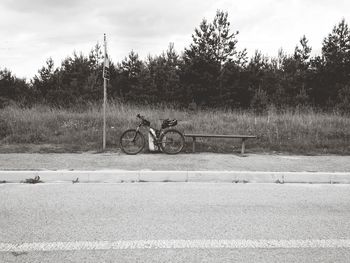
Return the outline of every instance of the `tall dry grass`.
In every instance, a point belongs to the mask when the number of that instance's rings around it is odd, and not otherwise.
[[[150,120],[156,128],[160,126],[160,119],[169,118],[175,118],[179,120],[178,129],[185,133],[241,134],[248,134],[257,135],[259,139],[247,140],[247,150],[253,152],[282,152],[308,154],[323,154],[327,153],[350,154],[350,118],[337,113],[323,113],[311,109],[300,111],[287,110],[281,113],[271,108],[266,115],[257,115],[249,111],[227,110],[205,110],[191,111],[178,109],[172,106],[163,105],[153,106],[144,106],[130,105],[116,102],[110,104],[107,109],[107,147],[111,150],[117,150],[120,135],[125,129],[137,126],[136,114],[140,113]],[[0,142],[2,146],[6,145],[6,149],[20,145],[46,145],[46,151],[85,151],[90,150],[97,151],[101,149],[102,141],[102,109],[97,104],[82,108],[70,109],[56,109],[45,106],[36,106],[29,109],[18,107],[13,105],[0,110]],[[198,147],[200,151],[228,152],[239,151],[240,146],[238,142],[234,142],[229,139],[201,139]],[[23,148],[17,147],[18,151],[27,151],[29,147]],[[189,142],[186,150],[191,150]]]

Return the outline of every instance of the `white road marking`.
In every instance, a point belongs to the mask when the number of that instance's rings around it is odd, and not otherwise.
[[[45,242],[23,243],[0,243],[0,252],[37,251],[68,251],[91,250],[120,250],[143,249],[225,249],[237,249],[244,248],[257,249],[261,248],[265,249],[278,248],[291,248],[295,249],[302,248],[345,248],[350,249],[350,239],[322,239],[300,240],[280,240],[269,239],[265,240],[142,240],[120,241],[86,241],[64,242]]]

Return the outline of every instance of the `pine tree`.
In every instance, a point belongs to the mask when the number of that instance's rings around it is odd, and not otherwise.
[[[303,36],[300,40],[300,46],[297,45],[295,48],[294,55],[294,59],[301,62],[304,65],[308,65],[312,49],[308,44],[308,40],[304,34]]]
[[[244,51],[239,53],[236,48],[238,31],[233,33],[230,32],[230,23],[228,20],[228,13],[218,10],[212,23],[208,23],[207,19],[203,19],[199,27],[195,29],[195,32],[192,36],[193,43],[190,45],[189,49],[185,49],[184,58],[183,79],[192,96],[197,103],[202,104],[210,105],[219,103],[218,99],[222,99],[223,90],[222,87],[222,81],[225,67],[225,63],[230,62],[243,63],[242,58],[246,56]]]
[[[336,70],[343,69],[343,67],[349,68],[350,58],[350,32],[347,24],[343,18],[338,25],[333,28],[332,33],[329,34],[327,38],[324,39],[322,49],[322,53],[325,59],[326,63],[331,66],[336,67]]]
[[[51,57],[46,60],[46,65],[42,67],[42,68],[38,70],[38,75],[35,75],[32,81],[32,84],[34,89],[38,95],[38,99],[40,99],[47,102],[48,95],[58,87],[56,87],[57,83],[56,80],[54,76],[56,71],[53,60]]]
[[[342,88],[349,84],[350,66],[350,32],[347,24],[343,18],[340,23],[334,27],[331,33],[324,39],[322,49],[322,57],[314,60],[313,64],[317,71],[317,74],[313,82],[314,82],[313,94],[318,104],[322,106],[334,106],[334,104],[338,99],[338,94]]]
[[[0,69],[0,109],[12,103],[18,103],[22,105],[27,105],[32,103],[33,97],[33,93],[25,79],[21,78],[17,78],[11,71],[5,68],[6,69]]]
[[[122,99],[134,101],[143,102],[147,97],[145,94],[143,87],[144,82],[145,66],[143,62],[139,58],[138,54],[132,50],[126,58],[118,65],[121,76],[120,80],[118,84],[121,88],[120,92]]]

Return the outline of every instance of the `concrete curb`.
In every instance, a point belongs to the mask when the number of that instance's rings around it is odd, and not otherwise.
[[[40,180],[45,183],[58,183],[71,182],[79,177],[79,183],[112,183],[135,182],[216,182],[239,183],[301,183],[336,184],[350,184],[350,172],[270,172],[248,171],[142,171],[144,170],[134,171],[106,170],[92,171],[73,170],[73,171],[62,170],[52,171],[41,171],[0,171],[0,182],[13,183],[19,183],[36,176],[40,176]]]

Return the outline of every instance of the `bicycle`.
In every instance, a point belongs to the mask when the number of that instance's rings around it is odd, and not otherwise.
[[[149,128],[149,136],[151,136],[153,140],[154,145],[156,149],[160,149],[164,152],[168,154],[178,154],[183,149],[185,140],[183,134],[179,131],[173,128],[168,129],[177,125],[177,119],[171,120],[167,119],[163,121],[160,129],[158,130],[152,127],[149,121],[139,114],[137,114],[137,118],[141,120],[136,129],[129,129],[123,132],[120,138],[120,146],[123,152],[127,154],[134,155],[142,151],[145,146],[146,141],[144,135],[140,131],[141,126],[145,126]]]

